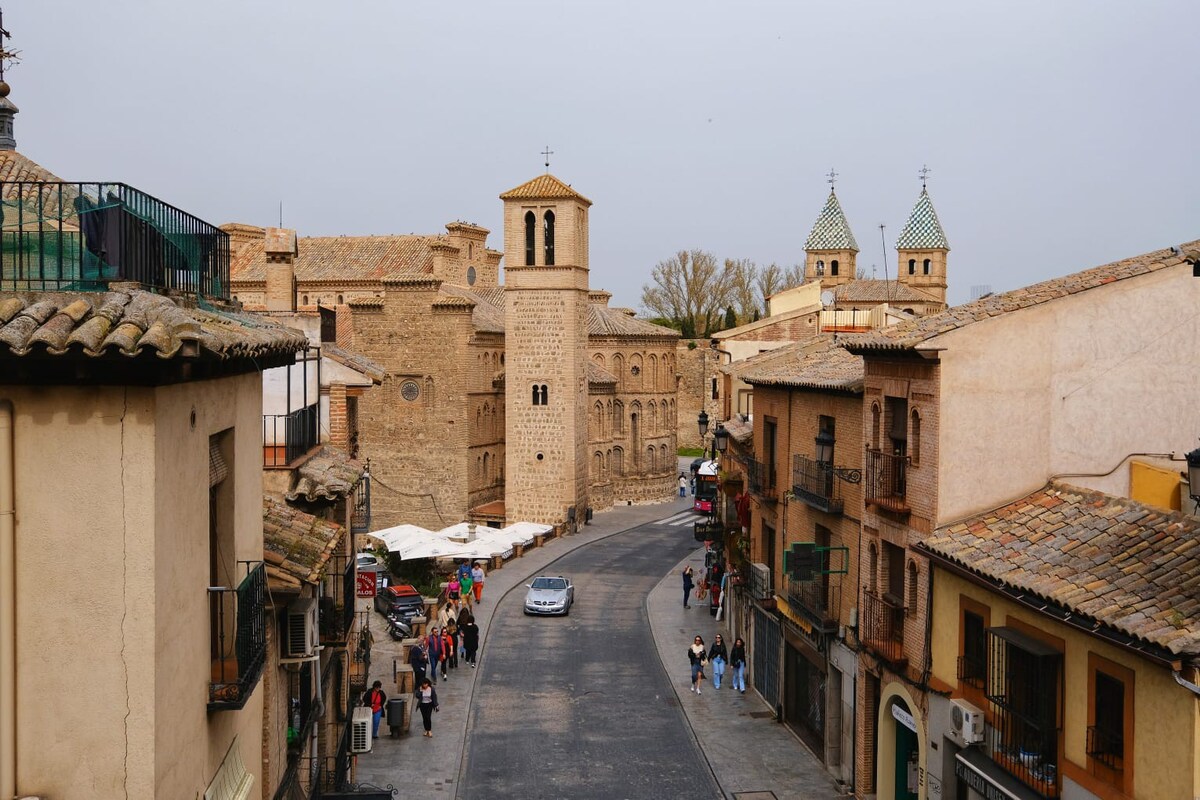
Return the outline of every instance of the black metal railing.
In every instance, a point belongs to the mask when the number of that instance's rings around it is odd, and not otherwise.
[[[277,415],[263,415],[264,466],[273,467],[284,467],[290,465],[307,453],[319,443],[319,405],[315,403],[285,414]]]
[[[1061,715],[1062,691],[1060,682],[1061,654],[1043,644],[1009,628],[990,628],[987,640],[988,662],[985,694],[993,709],[990,745],[993,759],[1015,777],[1031,787],[1044,797],[1058,797],[1061,788],[1058,779],[1058,721]]]
[[[371,516],[371,484],[369,471],[362,478],[353,490],[353,504],[351,514],[351,533],[366,533],[370,532]]]
[[[23,291],[103,291],[114,281],[134,281],[146,286],[229,299],[230,236],[213,225],[123,183],[24,181],[0,181],[2,204],[2,232],[0,236],[0,289]]]
[[[865,504],[874,505],[886,511],[901,512],[908,512],[909,508],[906,497],[906,486],[908,459],[907,455],[894,455],[877,449],[867,448]]]
[[[862,608],[859,622],[861,639],[864,644],[884,658],[894,663],[903,660],[904,623],[906,611],[903,605],[889,598],[864,590]]]
[[[958,658],[957,669],[957,677],[963,683],[978,689],[984,689],[986,678],[986,658],[968,655],[963,655]]]
[[[354,625],[352,629],[351,640],[353,646],[350,651],[349,693],[351,698],[358,698],[366,691],[373,644],[373,635],[369,626],[371,611],[356,612]]]
[[[793,465],[792,490],[795,497],[810,506],[829,513],[841,513],[843,509],[843,501],[841,497],[840,483],[835,477],[832,464],[813,460],[806,456],[798,454],[793,456]]]
[[[256,562],[236,589],[224,587],[208,587],[211,621],[211,645],[212,669],[208,706],[209,711],[242,709],[260,678],[265,660],[266,646],[266,574],[263,562]]]
[[[787,597],[789,604],[798,608],[802,614],[820,630],[827,631],[831,629],[836,630],[837,622],[830,610],[830,588],[827,575],[816,575],[813,580],[799,581],[788,577],[787,582]]]
[[[1116,731],[1100,726],[1088,726],[1087,731],[1086,751],[1089,756],[1112,771],[1123,771],[1124,749],[1124,736],[1122,731]]]
[[[322,599],[319,627],[322,645],[345,646],[348,641],[355,617],[356,587],[356,566],[354,561],[343,554],[337,554],[331,560],[329,594]]]
[[[761,462],[753,458],[747,458],[746,463],[750,492],[766,499],[777,499],[776,472],[774,463]]]

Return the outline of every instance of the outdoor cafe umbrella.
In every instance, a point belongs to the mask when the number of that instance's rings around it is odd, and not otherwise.
[[[433,532],[419,526],[408,524],[403,524],[373,532],[368,535],[380,541],[392,552],[399,552],[416,544],[424,542],[434,535]]]

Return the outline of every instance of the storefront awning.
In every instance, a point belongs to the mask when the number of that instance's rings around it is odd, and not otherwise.
[[[1012,776],[988,757],[982,750],[975,748],[967,748],[956,752],[955,774],[957,778],[963,781],[973,790],[988,800],[1044,800],[1039,794]]]

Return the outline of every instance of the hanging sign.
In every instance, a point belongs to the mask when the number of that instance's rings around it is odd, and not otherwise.
[[[376,572],[363,572],[359,571],[356,576],[356,594],[358,598],[372,598],[376,596]]]

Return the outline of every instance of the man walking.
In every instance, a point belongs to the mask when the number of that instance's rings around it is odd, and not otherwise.
[[[479,604],[482,600],[482,595],[485,579],[485,574],[481,564],[478,560],[471,571],[472,583],[472,588],[475,602]]]
[[[378,739],[378,732],[386,700],[386,694],[382,691],[382,682],[377,680],[373,683],[372,687],[364,696],[364,705],[371,708],[373,716],[373,738]]]
[[[684,473],[680,472],[678,479],[678,485],[679,497],[684,498],[686,494],[688,486],[688,481],[685,477]]]
[[[417,643],[411,647],[408,656],[408,662],[412,668],[414,679],[414,688],[420,686],[425,678],[428,659],[424,640],[418,639]]]

